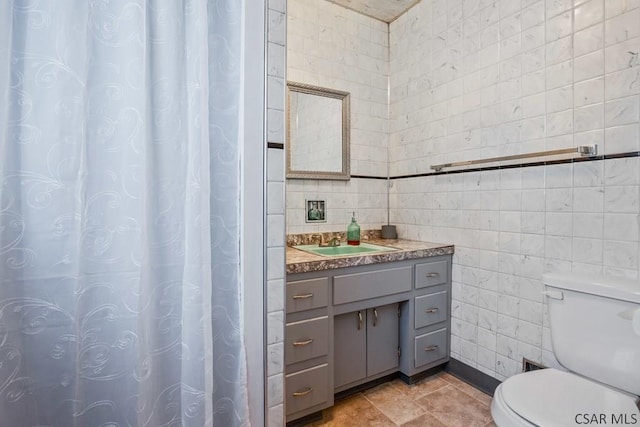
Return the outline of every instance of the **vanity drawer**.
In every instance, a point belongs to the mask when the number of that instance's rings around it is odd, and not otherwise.
[[[328,390],[329,372],[327,364],[322,364],[309,369],[286,375],[286,411],[288,415],[304,410],[323,403],[327,401],[329,396]]]
[[[324,307],[328,305],[328,277],[317,278],[292,282],[288,282],[286,288],[286,310],[288,314],[306,310]]]
[[[353,274],[338,276],[334,276],[333,293],[333,303],[336,305],[405,292],[411,291],[411,266],[389,269]]]
[[[329,326],[328,317],[326,316],[286,324],[286,332],[285,363],[288,365],[324,355],[328,353],[328,330]]]
[[[448,317],[448,291],[442,291],[435,293],[426,295],[415,298],[415,304],[414,327],[417,329],[440,322],[445,321]]]
[[[447,342],[448,336],[448,330],[445,328],[419,336],[415,338],[415,368],[419,367],[446,357],[448,356]]]
[[[417,289],[432,286],[448,283],[448,264],[446,260],[441,261],[437,261],[419,264],[416,264],[415,287]]]

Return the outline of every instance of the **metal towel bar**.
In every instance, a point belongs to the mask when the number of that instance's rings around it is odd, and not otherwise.
[[[590,145],[588,146],[580,146],[573,148],[562,149],[522,154],[513,155],[489,158],[474,160],[455,162],[436,165],[432,165],[431,168],[436,171],[440,171],[444,168],[462,166],[466,166],[485,163],[490,163],[502,161],[523,159],[537,157],[549,156],[563,154],[577,153],[583,156],[593,156],[597,155],[597,145]]]

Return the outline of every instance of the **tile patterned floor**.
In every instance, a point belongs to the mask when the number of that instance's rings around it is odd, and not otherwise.
[[[490,414],[491,397],[446,373],[439,373],[410,386],[397,379],[339,401],[332,407],[323,412],[323,421],[318,421],[308,425],[312,427],[329,426],[333,427],[344,426],[355,427],[359,426],[392,427],[495,427]]]

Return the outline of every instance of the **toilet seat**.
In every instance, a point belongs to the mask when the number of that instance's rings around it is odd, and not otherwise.
[[[496,390],[491,410],[497,425],[509,425],[528,426],[537,425],[546,427],[575,425],[584,420],[582,413],[588,416],[604,414],[610,423],[612,414],[637,414],[636,397],[583,378],[578,375],[549,368],[516,375],[507,379]]]
[[[504,398],[502,394],[502,383],[496,389],[491,404],[491,413],[494,423],[499,427],[536,427],[521,417],[508,407],[508,405],[504,402]]]

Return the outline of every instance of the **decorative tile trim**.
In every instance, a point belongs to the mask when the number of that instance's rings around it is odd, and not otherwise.
[[[382,180],[386,180],[389,178],[385,177],[377,176],[359,175],[353,175],[352,173],[351,178],[364,179],[371,179]]]
[[[545,161],[536,161],[507,165],[479,167],[464,169],[448,171],[430,172],[386,177],[362,175],[351,175],[351,178],[358,179],[391,180],[423,177],[443,175],[449,175],[476,172],[522,168],[541,166],[547,166],[563,164],[587,162],[614,159],[640,157],[640,151],[631,151],[633,152],[616,153],[612,154],[573,158]],[[284,148],[284,144],[269,143],[268,148]]]
[[[284,149],[284,144],[282,143],[268,142],[267,144],[267,148],[272,149]]]

